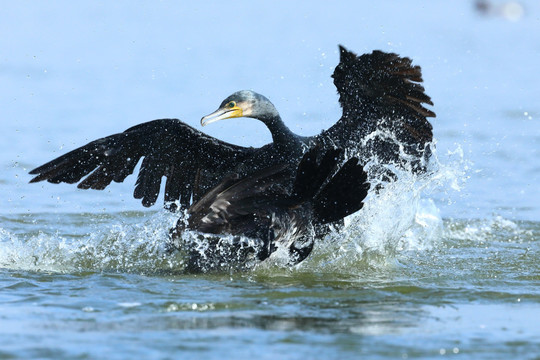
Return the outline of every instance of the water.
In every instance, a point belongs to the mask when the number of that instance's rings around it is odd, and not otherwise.
[[[237,3],[177,4],[162,2],[131,8],[128,3],[62,2],[47,4],[5,3],[0,13],[0,79],[0,132],[6,135],[0,149],[0,358],[255,358],[431,358],[443,356],[467,358],[540,358],[540,265],[539,120],[540,6],[534,1],[523,2],[523,16],[479,15],[470,2],[412,2],[370,2],[349,4]],[[179,117],[197,128],[200,117],[213,111],[227,94],[248,87],[269,96],[293,131],[310,136],[333,124],[341,113],[330,75],[338,60],[338,42],[359,53],[380,49],[409,56],[422,66],[427,93],[434,99],[437,118],[433,120],[437,148],[430,176],[416,177],[401,173],[399,181],[376,196],[371,195],[362,211],[348,219],[346,230],[319,242],[310,257],[294,269],[270,261],[248,272],[199,275],[184,274],[182,254],[166,254],[164,240],[176,217],[155,206],[146,210],[131,196],[135,179],[129,177],[124,184],[113,184],[103,192],[77,190],[73,185],[29,184],[28,170],[92,139],[123,130],[137,123],[161,117]],[[264,126],[253,121],[239,119],[213,124],[203,131],[236,144],[259,146],[271,140]]]

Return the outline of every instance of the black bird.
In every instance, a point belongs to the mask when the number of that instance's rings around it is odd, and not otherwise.
[[[243,178],[236,174],[224,180],[188,209],[185,221],[179,221],[172,233],[173,244],[179,249],[188,249],[189,255],[186,269],[193,272],[238,269],[249,267],[267,258],[273,253],[280,250],[289,265],[301,262],[309,255],[313,248],[318,226],[335,222],[361,209],[369,188],[366,175],[356,156],[344,162],[342,150],[336,149],[324,150],[319,147],[313,147],[303,156],[297,168],[288,163],[270,166]],[[186,229],[205,234],[201,236],[202,247],[197,243],[182,241],[182,235]],[[292,187],[283,186],[290,177],[290,167],[296,168]],[[225,237],[212,235],[230,235]]]
[[[364,160],[376,158],[383,163],[397,163],[415,171],[423,170],[430,152],[428,146],[432,139],[432,128],[427,118],[436,116],[433,112],[423,107],[424,103],[433,105],[430,98],[424,94],[420,66],[413,66],[409,58],[379,51],[359,56],[340,46],[340,61],[333,74],[343,112],[341,119],[329,129],[316,136],[302,137],[293,133],[285,126],[273,104],[265,97],[250,91],[241,91],[233,94],[224,100],[217,111],[201,120],[202,124],[233,117],[250,117],[263,121],[272,134],[273,142],[260,148],[244,147],[227,143],[207,135],[176,119],[161,119],[139,124],[122,132],[93,141],[32,170],[30,174],[36,175],[30,182],[47,181],[54,183],[79,183],[78,188],[102,190],[113,181],[121,182],[132,173],[139,160],[143,158],[133,196],[141,200],[145,207],[155,203],[159,194],[162,177],[166,177],[164,201],[169,204],[178,200],[183,209],[198,200],[228,174],[239,173],[243,176],[251,174],[267,166],[286,163],[297,164],[306,148],[317,145],[325,149],[339,147]],[[295,176],[293,171],[288,182]]]

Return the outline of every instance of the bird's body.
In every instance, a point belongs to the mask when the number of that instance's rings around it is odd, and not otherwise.
[[[295,264],[304,260],[312,250],[318,227],[337,221],[359,210],[362,206],[368,190],[367,175],[355,157],[343,162],[343,151],[338,149],[324,150],[319,147],[314,147],[305,154],[297,166],[286,163],[270,166],[246,177],[233,176],[224,180],[188,209],[188,217],[178,222],[172,233],[172,242],[176,247],[190,252],[187,267],[190,271],[204,271],[242,268],[266,259],[279,250],[288,264]],[[205,247],[181,242],[187,229],[205,234],[204,241]],[[293,169],[292,186],[285,186],[291,178],[291,168]]]

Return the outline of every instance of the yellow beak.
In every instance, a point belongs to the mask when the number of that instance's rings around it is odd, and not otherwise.
[[[201,119],[201,125],[206,127],[206,125],[220,120],[232,118],[243,117],[243,111],[240,107],[236,106],[232,108],[221,108],[214,112],[206,116]]]

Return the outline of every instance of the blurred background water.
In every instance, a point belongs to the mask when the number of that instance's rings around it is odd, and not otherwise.
[[[221,358],[224,352],[238,357],[331,358],[371,356],[380,358],[449,356],[538,358],[540,351],[539,311],[540,156],[540,2],[512,1],[484,1],[274,2],[88,2],[2,2],[0,16],[0,188],[0,358],[124,358],[130,356],[171,358],[180,353],[185,357]],[[435,104],[436,173],[428,179],[406,178],[367,205],[344,234],[337,234],[318,248],[308,262],[296,269],[261,268],[251,273],[196,276],[177,273],[182,261],[163,252],[163,241],[174,218],[156,206],[146,210],[132,196],[134,176],[101,192],[77,190],[74,185],[29,184],[29,170],[80,145],[151,119],[176,117],[199,129],[199,118],[215,110],[223,98],[239,89],[253,89],[271,99],[292,131],[313,136],[339,119],[341,112],[330,76],[339,60],[338,43],[359,54],[378,49],[408,56],[423,69],[424,85]],[[239,145],[260,146],[272,140],[263,124],[246,118],[220,122],[204,128],[204,132]]]

